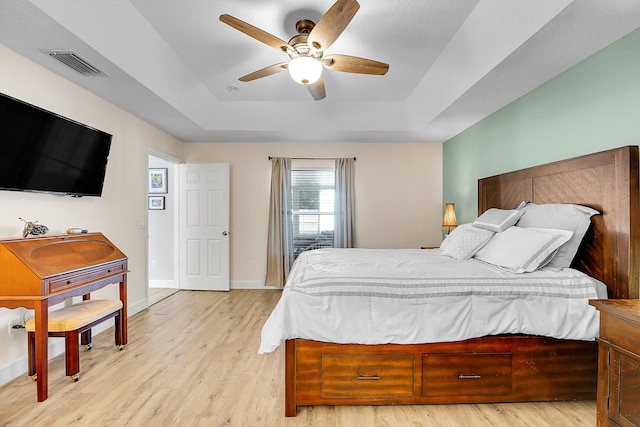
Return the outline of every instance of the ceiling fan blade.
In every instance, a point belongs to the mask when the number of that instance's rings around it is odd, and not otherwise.
[[[251,73],[239,78],[240,81],[245,82],[253,81],[254,80],[265,77],[287,70],[288,66],[288,63],[279,63],[264,68]]]
[[[312,46],[319,50],[324,51],[330,47],[344,30],[355,15],[361,5],[355,0],[338,0],[322,17],[309,34],[307,42],[309,46]]]
[[[227,14],[220,15],[220,21],[271,47],[286,52],[287,50],[292,48],[288,43],[254,26]]]
[[[322,62],[328,68],[335,71],[364,74],[377,75],[382,75],[386,74],[389,68],[388,64],[364,58],[345,55],[329,55],[324,57]]]
[[[315,83],[306,85],[307,88],[315,100],[321,100],[325,98],[326,96],[325,86],[322,77],[320,77]]]

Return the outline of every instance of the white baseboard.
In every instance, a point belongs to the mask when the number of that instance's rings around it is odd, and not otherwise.
[[[263,281],[230,281],[230,289],[264,289],[268,290],[279,289],[279,288],[271,286],[265,286]],[[168,288],[177,289],[178,287],[175,281],[167,280],[164,281],[160,280],[149,280],[149,288]]]
[[[265,286],[264,281],[231,281],[230,284],[230,289],[252,289],[273,290],[277,290],[281,288],[270,286]]]
[[[28,359],[27,354],[14,360],[8,364],[0,367],[0,386],[18,377],[27,375],[28,367]],[[60,339],[56,339],[51,341],[50,339],[48,348],[49,360],[63,353],[65,349],[64,340]],[[25,334],[25,352],[26,350],[26,332],[22,332]]]
[[[134,315],[147,308],[148,308],[149,304],[148,298],[143,298],[142,300],[136,301],[138,302],[132,304],[128,302],[127,307],[127,318],[128,318]]]
[[[28,360],[26,355],[25,355],[14,360],[8,364],[0,367],[0,386],[13,380],[23,375],[26,376],[28,369]],[[49,341],[49,360],[63,353],[65,348],[63,339],[55,339]],[[128,318],[148,307],[148,299],[145,298],[132,304],[128,304],[127,311]],[[96,335],[113,326],[113,322],[103,322],[92,328],[92,335]],[[25,338],[25,353],[26,351],[26,336]],[[35,394],[35,386],[34,391]]]
[[[149,280],[149,287],[152,288],[170,288],[177,289],[178,285],[176,281],[174,280]]]
[[[27,356],[17,359],[6,365],[0,367],[0,386],[11,381],[19,376],[26,375],[28,365],[27,364]]]

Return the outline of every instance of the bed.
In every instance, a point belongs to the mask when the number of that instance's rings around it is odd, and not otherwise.
[[[285,416],[296,416],[298,406],[317,405],[374,405],[503,402],[568,400],[588,400],[596,398],[597,365],[597,345],[593,338],[585,340],[582,335],[571,336],[571,330],[539,335],[535,328],[531,334],[489,334],[474,338],[446,339],[417,344],[348,344],[295,337],[285,340]],[[602,213],[591,217],[591,224],[571,268],[603,282],[610,298],[639,298],[640,192],[638,180],[638,146],[615,149],[478,180],[478,214],[483,214],[491,208],[512,209],[524,200],[540,205],[561,203],[588,206]],[[581,316],[597,316],[594,312],[585,311]],[[412,251],[409,256],[422,256]],[[479,322],[472,319],[471,326]]]

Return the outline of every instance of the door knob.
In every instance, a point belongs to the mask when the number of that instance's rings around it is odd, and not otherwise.
[[[228,231],[223,231],[222,234],[223,236],[227,236],[229,234]]]

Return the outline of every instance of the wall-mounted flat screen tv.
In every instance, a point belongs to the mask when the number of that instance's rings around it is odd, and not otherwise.
[[[0,93],[0,190],[30,191],[61,194],[73,196],[101,196],[106,170],[112,135],[90,127]]]

